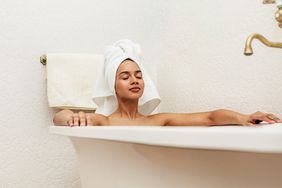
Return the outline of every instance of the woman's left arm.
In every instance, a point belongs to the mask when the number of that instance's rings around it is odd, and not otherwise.
[[[216,125],[233,124],[237,124],[250,126],[251,125],[258,124],[263,121],[267,122],[268,123],[278,123],[282,121],[276,116],[272,114],[266,113],[265,113],[258,111],[252,114],[248,115],[242,114],[234,111],[223,109],[219,109],[221,110],[216,110],[212,112],[210,118],[214,123]]]
[[[247,115],[243,114],[233,111],[225,109],[218,109],[220,110],[209,111],[211,112],[189,113],[185,113],[181,114],[177,113],[168,113],[158,114],[158,119],[162,120],[162,124],[166,126],[196,126],[201,125],[205,126],[214,125],[225,125],[229,124],[248,125],[252,125],[257,124],[262,121],[264,121],[270,123],[275,123],[282,122],[278,117],[272,114],[265,113],[261,112],[257,112],[250,115]]]

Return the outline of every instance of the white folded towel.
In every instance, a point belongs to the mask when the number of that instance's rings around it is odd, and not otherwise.
[[[103,67],[104,55],[86,54],[47,54],[47,62],[46,66],[47,72],[47,84],[48,102],[50,107],[54,107],[62,109],[74,109],[89,110],[93,110],[97,108],[97,106],[92,99],[93,91],[93,82],[97,76],[97,72]]]
[[[98,106],[96,113],[106,115],[110,115],[116,110],[118,106],[115,91],[115,82],[116,72],[121,62],[128,58],[132,60],[137,63],[142,72],[143,77],[145,86],[143,96],[139,99],[138,108],[139,112],[145,115],[151,114],[160,103],[160,98],[157,90],[153,82],[150,78],[148,74],[142,65],[141,60],[141,50],[139,45],[129,40],[125,39],[126,40],[120,40],[110,46],[108,46],[104,54],[105,58],[104,67],[101,72],[96,81],[96,84],[94,90],[93,100]]]

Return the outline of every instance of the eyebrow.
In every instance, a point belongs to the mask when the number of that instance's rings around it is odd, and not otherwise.
[[[130,74],[130,72],[128,71],[124,71],[120,73],[119,74],[119,75],[124,74]],[[141,72],[141,70],[137,70],[137,71],[134,72],[137,73]]]

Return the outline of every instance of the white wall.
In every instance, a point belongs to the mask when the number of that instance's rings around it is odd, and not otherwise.
[[[282,51],[279,49],[274,49],[266,47],[261,43],[257,41],[253,42],[254,55],[249,57],[243,55],[245,41],[248,35],[255,32],[259,32],[269,39],[278,42],[282,42],[282,29],[278,27],[274,18],[274,13],[277,8],[273,5],[263,5],[261,0],[251,0],[247,1],[243,0],[230,1],[222,0],[210,1],[182,1],[178,3],[170,3],[167,9],[166,20],[166,26],[162,34],[161,42],[159,46],[157,54],[161,54],[159,64],[159,71],[161,74],[159,77],[160,91],[164,102],[162,106],[162,110],[174,111],[204,111],[210,109],[225,107],[240,111],[246,113],[251,113],[256,110],[267,111],[274,113],[281,113],[282,98],[280,97],[282,92],[281,80],[282,76],[282,64],[280,60],[282,56]]]
[[[219,0],[211,1],[207,0],[197,1],[177,0],[179,1],[147,0],[140,1],[124,0],[114,1],[70,0],[66,1],[44,0],[10,1],[2,0],[0,12],[0,84],[1,88],[0,97],[0,187],[9,188],[41,187],[60,188],[75,188],[80,187],[75,154],[70,141],[66,138],[49,134],[47,129],[52,123],[52,117],[55,112],[47,107],[45,68],[39,61],[40,55],[50,52],[102,53],[105,46],[119,39],[128,38],[137,42],[142,46],[146,62],[156,65],[158,73],[158,86],[162,99],[160,111],[181,112],[190,112],[205,111],[217,108],[229,108],[245,113],[251,113],[258,110],[271,112],[277,114],[282,114],[282,87],[280,83],[282,79],[282,50],[264,47],[261,43],[254,41],[254,55],[250,57],[243,56],[243,50],[246,37],[250,34],[256,32],[263,34],[270,40],[282,42],[282,30],[277,26],[273,17],[275,10],[275,5],[263,5],[261,0],[241,0],[233,1]]]

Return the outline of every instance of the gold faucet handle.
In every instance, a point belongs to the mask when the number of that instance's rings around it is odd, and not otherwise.
[[[276,0],[263,0],[263,4],[272,4],[276,3]]]

